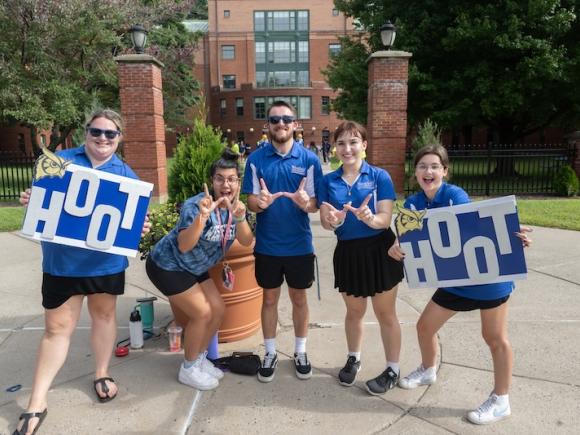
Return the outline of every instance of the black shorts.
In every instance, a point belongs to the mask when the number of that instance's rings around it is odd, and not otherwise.
[[[179,294],[187,290],[192,287],[197,283],[201,283],[209,279],[210,279],[209,273],[205,272],[198,276],[186,271],[168,271],[159,267],[149,256],[146,261],[146,271],[149,278],[156,288],[166,296],[171,296]]]
[[[348,240],[339,240],[335,249],[333,259],[334,277],[334,287],[350,296],[361,297],[371,297],[378,293],[390,290],[396,286],[404,277],[402,262],[395,260],[388,255],[388,250],[396,238],[392,230],[388,229],[375,236]]]
[[[78,295],[87,295],[103,293],[114,295],[121,295],[124,293],[125,281],[125,271],[109,275],[90,277],[69,277],[57,276],[46,273],[43,273],[42,288],[42,304],[45,309],[54,309],[59,307],[67,301],[71,296]]]
[[[471,299],[459,296],[439,288],[432,297],[433,302],[442,307],[454,311],[468,311],[489,309],[496,308],[509,300],[510,295],[498,299],[488,300],[479,300]]]
[[[311,287],[314,281],[314,264],[315,254],[310,254],[295,256],[273,256],[261,254],[254,252],[255,260],[255,274],[258,285],[264,289],[272,289],[280,287],[285,279],[288,286],[295,289],[306,289]]]

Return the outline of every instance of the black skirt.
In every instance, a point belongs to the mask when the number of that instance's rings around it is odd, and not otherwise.
[[[403,279],[403,263],[395,260],[389,256],[387,251],[394,242],[396,238],[392,230],[388,229],[376,236],[366,238],[338,241],[334,254],[333,260],[335,280],[334,286],[348,295],[362,297],[374,296],[375,294],[390,290]]]

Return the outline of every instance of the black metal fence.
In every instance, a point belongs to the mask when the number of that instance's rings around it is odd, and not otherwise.
[[[35,159],[34,155],[27,155],[20,153],[0,153],[0,200],[10,200],[19,199],[20,192],[31,186],[32,175]]]
[[[510,145],[487,144],[489,145],[459,145],[446,147],[449,155],[450,164],[449,181],[461,187],[471,195],[478,196],[518,194],[523,195],[547,195],[554,194],[553,181],[555,175],[563,165],[572,164],[575,154],[575,148],[574,144]],[[405,192],[406,196],[416,191],[418,187],[414,179],[413,151],[408,149],[406,159],[406,171]]]

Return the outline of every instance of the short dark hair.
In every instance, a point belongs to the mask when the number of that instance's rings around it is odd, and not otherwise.
[[[367,135],[366,128],[360,124],[356,122],[352,121],[344,121],[338,126],[334,133],[333,139],[335,143],[339,137],[345,133],[351,133],[351,135],[358,136],[364,141],[368,140],[367,139]]]
[[[238,178],[242,175],[240,167],[238,163],[239,158],[239,154],[233,151],[229,148],[225,148],[222,153],[219,159],[213,162],[210,168],[210,175],[212,179],[218,169],[236,169]]]
[[[296,110],[293,105],[283,100],[277,100],[272,103],[268,109],[267,113],[267,117],[269,117],[271,109],[274,107],[285,107],[291,110],[292,113],[296,118],[297,114]]]
[[[436,144],[430,144],[432,145],[427,145],[418,150],[414,158],[414,166],[417,166],[418,162],[426,155],[432,154],[438,156],[442,164],[445,168],[449,168],[449,159],[447,151],[442,145]]]

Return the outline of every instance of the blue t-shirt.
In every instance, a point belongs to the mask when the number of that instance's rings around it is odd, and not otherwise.
[[[270,193],[283,192],[296,192],[303,178],[306,178],[305,190],[311,198],[316,196],[316,190],[322,176],[322,171],[319,159],[311,152],[294,142],[290,152],[283,157],[279,155],[273,145],[268,143],[252,153],[247,159],[242,189],[243,193],[259,195],[261,188],[259,179],[263,178]],[[308,214],[299,208],[290,198],[280,197],[273,202],[266,210],[257,214],[256,239],[255,252],[262,254],[274,256],[291,256],[304,255],[313,253],[312,236]]]
[[[204,192],[188,199],[183,203],[177,225],[155,245],[150,255],[152,260],[162,269],[170,271],[186,271],[198,276],[207,271],[223,258],[222,240],[227,228],[229,213],[228,209],[216,208],[211,214],[207,221],[197,244],[190,251],[183,253],[178,249],[178,235],[180,231],[188,228],[199,214],[199,202],[204,196]],[[236,228],[235,222],[232,218],[229,232],[226,236],[227,243],[225,249],[229,248],[234,241]],[[219,221],[217,213],[221,213]]]
[[[119,273],[128,267],[128,259],[124,256],[53,243],[41,242],[43,257],[43,272],[56,276],[73,277],[86,277],[101,276]],[[94,169],[134,179],[139,179],[131,168],[114,154],[108,162]],[[60,151],[56,154],[76,165],[92,168],[92,164],[87,156],[83,145],[77,148]]]
[[[463,204],[471,202],[467,193],[459,187],[451,184],[443,183],[432,200],[428,199],[423,191],[421,191],[407,198],[404,204],[404,208],[419,210],[444,207],[455,205]],[[502,298],[508,295],[513,291],[514,282],[507,282],[479,285],[456,287],[448,287],[442,289],[456,295],[474,300],[492,300]]]
[[[324,202],[328,202],[338,210],[342,210],[343,206],[349,202],[354,207],[359,207],[369,193],[373,195],[368,205],[372,212],[376,214],[378,202],[382,200],[395,200],[396,196],[391,178],[387,171],[370,165],[363,160],[359,176],[351,186],[342,178],[343,172],[343,166],[324,176],[319,188],[318,205]],[[380,234],[385,229],[373,229],[363,222],[357,219],[353,213],[347,212],[344,223],[335,230],[338,240],[346,240],[370,237]]]

